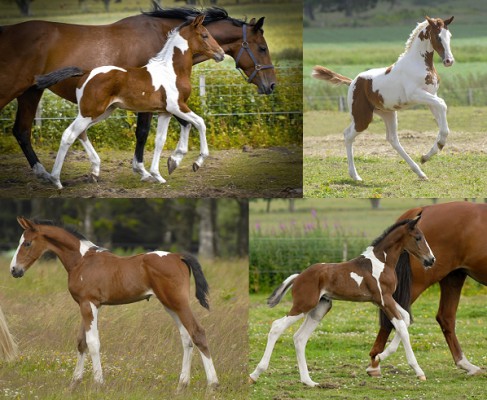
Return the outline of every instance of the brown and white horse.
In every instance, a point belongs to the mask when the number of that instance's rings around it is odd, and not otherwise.
[[[89,352],[93,365],[94,382],[98,384],[104,383],[100,357],[100,343],[97,322],[99,308],[104,305],[118,305],[136,302],[156,296],[174,320],[180,332],[184,352],[182,368],[178,388],[182,389],[189,384],[193,343],[200,352],[206,374],[209,387],[218,386],[218,380],[208,346],[205,332],[193,315],[190,306],[190,275],[193,274],[196,285],[196,297],[202,306],[209,309],[207,298],[208,286],[199,262],[190,255],[158,251],[127,257],[120,257],[92,243],[79,233],[56,226],[47,221],[33,221],[18,216],[18,221],[24,231],[20,239],[18,248],[11,262],[10,269],[12,275],[17,278],[22,277],[32,264],[47,250],[54,252],[63,264],[68,274],[68,288],[74,300],[79,304],[82,320],[80,331],[78,337],[78,360],[73,377],[73,384],[80,382],[83,376],[85,355]]]
[[[481,368],[471,363],[464,354],[455,332],[456,322],[456,314],[460,299],[461,291],[467,276],[482,284],[487,286],[487,204],[478,204],[466,202],[451,202],[410,209],[398,218],[413,218],[421,212],[421,220],[419,225],[436,257],[435,267],[425,272],[418,261],[406,254],[401,255],[396,270],[399,279],[405,283],[397,287],[403,289],[405,293],[399,293],[394,296],[405,300],[398,300],[404,309],[409,309],[411,304],[430,286],[438,282],[440,289],[440,301],[436,318],[440,326],[457,367],[466,371],[468,375],[473,375],[481,372]],[[371,358],[371,364],[367,370],[371,376],[381,376],[380,363],[389,354],[383,351],[392,327],[381,318],[381,328],[370,354]]]
[[[218,62],[223,60],[225,53],[203,25],[205,15],[201,15],[192,20],[184,23],[170,33],[164,46],[156,56],[150,59],[144,67],[134,68],[115,66],[102,66],[84,74],[76,90],[79,112],[77,117],[63,133],[59,150],[52,171],[50,180],[61,190],[60,173],[67,151],[77,138],[91,126],[105,119],[117,108],[143,112],[158,112],[159,116],[154,156],[150,172],[161,183],[166,182],[159,172],[159,163],[160,155],[166,139],[169,122],[172,114],[184,124],[197,127],[200,137],[200,155],[193,165],[193,170],[197,170],[203,163],[209,152],[206,140],[206,127],[202,118],[190,110],[187,104],[191,91],[191,74],[194,54],[201,54],[206,57],[213,58]],[[44,89],[61,81],[84,72],[76,68],[68,67],[36,78],[37,88]],[[81,137],[81,141],[90,156],[92,167],[92,175],[97,178],[100,170],[100,159],[90,142]]]
[[[152,11],[128,17],[109,25],[82,25],[42,21],[29,21],[0,27],[0,110],[16,98],[18,105],[13,133],[36,177],[49,179],[49,175],[35,153],[31,143],[31,127],[43,91],[33,86],[35,76],[49,73],[58,69],[75,65],[87,71],[103,65],[118,65],[134,67],[142,66],[162,48],[169,32],[187,19],[205,14],[205,26],[227,54],[236,60],[236,65],[248,78],[248,82],[257,86],[259,93],[271,94],[276,84],[276,77],[263,29],[264,17],[247,21],[231,18],[224,9],[215,7],[199,10],[185,7],[163,9],[155,3]],[[137,118],[136,145],[133,163],[134,171],[141,174],[143,180],[154,178],[143,167],[143,155],[152,117],[152,113],[139,113]],[[76,102],[76,88],[80,77],[74,77],[49,88],[55,93],[72,102]],[[193,63],[198,64],[209,59],[202,54],[194,55]]]
[[[392,298],[397,283],[395,267],[400,254],[405,250],[418,259],[427,270],[434,264],[435,259],[427,242],[418,226],[419,216],[413,219],[405,219],[390,227],[365,250],[359,257],[347,262],[335,264],[320,263],[311,266],[299,274],[288,277],[267,300],[270,308],[279,303],[286,292],[292,287],[293,306],[286,316],[273,322],[264,354],[256,369],[250,374],[251,381],[256,382],[261,373],[267,370],[274,346],[281,334],[294,323],[305,317],[305,321],[293,337],[295,345],[301,382],[313,387],[319,385],[310,378],[305,356],[305,349],[308,339],[319,323],[331,308],[333,300],[343,300],[359,302],[371,302],[383,310],[396,329],[395,343],[403,342],[408,362],[415,372],[418,378],[422,380],[426,379],[424,373],[418,364],[410,344],[408,329],[410,322],[409,314]]]
[[[385,121],[387,139],[393,147],[421,179],[428,179],[421,169],[410,157],[403,148],[399,141],[397,131],[397,111],[415,104],[423,104],[429,107],[435,118],[439,128],[439,132],[436,141],[428,153],[422,156],[421,160],[423,164],[444,147],[449,131],[446,115],[447,109],[445,101],[437,95],[440,80],[433,63],[434,51],[438,53],[442,60],[445,67],[453,66],[454,60],[450,47],[451,32],[447,29],[454,16],[446,20],[427,18],[413,30],[406,44],[405,50],[394,64],[388,67],[372,69],[361,73],[353,80],[321,66],[314,66],[312,76],[315,78],[325,80],[337,85],[345,84],[350,86],[348,93],[348,106],[351,113],[352,122],[344,132],[345,143],[347,154],[349,175],[356,181],[362,180],[358,174],[354,163],[353,152],[353,143],[357,135],[367,129],[375,113]]]

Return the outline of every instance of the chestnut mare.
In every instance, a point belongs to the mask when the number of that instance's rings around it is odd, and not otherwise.
[[[446,115],[447,107],[445,101],[436,95],[440,80],[433,63],[433,58],[435,50],[439,54],[445,67],[453,66],[454,60],[450,47],[451,34],[447,26],[453,21],[453,17],[446,20],[427,18],[413,30],[406,44],[405,51],[394,64],[388,67],[372,69],[361,73],[353,80],[320,66],[314,66],[312,76],[315,78],[325,80],[337,85],[345,84],[350,86],[348,93],[348,106],[351,113],[352,123],[344,132],[345,143],[347,154],[349,175],[356,181],[362,181],[356,170],[353,155],[353,143],[357,135],[367,129],[375,113],[385,121],[387,139],[393,147],[421,179],[427,179],[427,177],[418,165],[413,161],[400,144],[397,131],[397,111],[414,104],[424,104],[429,107],[435,118],[439,128],[439,133],[435,143],[427,154],[422,156],[421,160],[423,164],[444,147],[449,131]]]
[[[227,54],[236,60],[236,67],[242,70],[250,82],[258,87],[259,93],[271,94],[277,81],[263,32],[264,16],[256,21],[254,17],[248,22],[229,17],[225,10],[218,8],[210,8],[202,11],[188,8],[162,9],[154,3],[153,11],[126,18],[112,24],[97,26],[78,25],[41,21],[30,21],[8,26],[0,26],[0,84],[0,110],[13,100],[17,98],[18,106],[13,132],[35,175],[49,180],[50,176],[39,160],[31,145],[31,127],[43,90],[33,86],[35,76],[45,74],[61,68],[74,65],[84,70],[90,70],[103,65],[119,65],[134,67],[142,66],[162,48],[169,32],[189,18],[205,13],[205,26]],[[137,138],[133,166],[134,171],[141,174],[143,179],[153,179],[143,167],[143,153],[151,122],[152,113],[142,113],[138,115],[136,134]],[[72,102],[76,102],[76,88],[80,78],[71,78],[50,88],[55,93]],[[198,53],[192,63],[197,64],[209,59]],[[184,151],[184,143],[180,143],[174,155],[176,159],[181,158],[181,147]],[[177,162],[171,164],[171,168],[177,167]]]
[[[159,164],[160,154],[165,143],[171,113],[189,127],[193,125],[199,130],[201,152],[193,167],[195,171],[202,165],[209,152],[206,140],[206,128],[203,119],[190,110],[187,104],[191,91],[191,77],[193,54],[201,54],[218,62],[223,60],[225,53],[203,25],[204,15],[200,15],[191,21],[187,21],[169,33],[166,43],[157,55],[150,59],[144,67],[133,67],[103,66],[86,73],[75,67],[69,67],[36,77],[36,85],[42,90],[72,76],[84,74],[79,82],[76,93],[79,112],[77,117],[63,133],[59,150],[53,168],[50,180],[61,190],[60,173],[67,151],[77,138],[91,126],[105,119],[117,108],[146,112],[159,112],[155,152],[150,172],[153,177],[162,183],[166,182],[159,173]],[[80,139],[89,155],[92,166],[92,175],[97,179],[100,169],[100,159],[86,135]]]
[[[281,284],[267,300],[270,307],[277,305],[287,291],[292,287],[293,306],[286,316],[273,322],[264,354],[259,364],[250,376],[251,381],[255,382],[263,371],[267,370],[274,346],[281,334],[295,322],[305,317],[305,321],[294,336],[294,340],[301,382],[313,387],[319,385],[310,378],[305,357],[305,349],[308,339],[319,323],[331,308],[333,300],[345,300],[359,302],[371,302],[383,310],[396,329],[396,334],[393,340],[394,344],[403,343],[409,365],[413,368],[418,378],[422,380],[426,379],[424,373],[417,362],[410,343],[408,331],[410,316],[392,297],[397,282],[395,268],[399,255],[405,250],[419,259],[427,270],[434,264],[435,259],[421,231],[417,226],[420,216],[415,218],[403,220],[390,227],[365,250],[359,257],[347,262],[335,264],[314,264],[301,273],[290,276]]]
[[[132,303],[156,296],[174,320],[180,332],[184,351],[182,368],[178,388],[182,389],[189,384],[193,342],[200,351],[209,387],[217,386],[218,381],[208,346],[204,330],[195,319],[190,308],[190,276],[193,272],[196,285],[196,296],[202,306],[209,309],[207,299],[208,285],[198,261],[190,255],[158,251],[127,257],[119,257],[97,246],[78,233],[52,224],[50,221],[32,221],[18,216],[18,221],[24,231],[10,266],[11,274],[17,278],[22,277],[31,265],[47,250],[54,252],[59,258],[68,273],[68,288],[74,300],[79,304],[82,320],[78,338],[78,360],[73,377],[73,386],[82,380],[86,352],[91,355],[95,383],[103,384],[103,377],[100,358],[100,343],[97,324],[98,311],[102,305],[115,305]]]
[[[435,267],[425,272],[419,262],[405,254],[400,257],[396,270],[398,276],[398,280],[406,282],[397,289],[404,289],[407,293],[398,293],[394,296],[404,300],[397,300],[406,310],[429,287],[435,283],[439,282],[440,292],[440,303],[436,317],[449,347],[455,363],[458,367],[467,371],[468,375],[473,375],[481,372],[480,368],[470,363],[463,352],[455,332],[456,320],[456,314],[460,299],[461,290],[467,276],[482,284],[487,286],[487,248],[485,243],[487,222],[487,204],[477,204],[465,202],[452,202],[410,209],[398,219],[413,218],[420,212],[422,216],[419,225],[436,257]],[[373,376],[380,376],[380,362],[384,348],[392,327],[381,318],[381,328],[370,354],[371,358],[371,366],[367,369],[369,374]]]

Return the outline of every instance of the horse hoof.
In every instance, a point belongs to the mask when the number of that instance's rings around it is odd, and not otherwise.
[[[250,384],[254,384],[257,382],[249,376],[248,379],[248,383]]]
[[[143,176],[142,176],[140,180],[144,182],[156,182],[156,179],[151,175],[145,175]]]
[[[166,183],[166,181],[161,175],[157,173],[153,173],[152,176],[153,180],[154,180],[159,183],[164,184],[162,183]]]
[[[178,166],[175,160],[170,157],[167,162],[168,172],[170,176]]]
[[[193,168],[193,172],[195,172],[201,167],[196,163],[197,162],[193,163],[192,170]]]
[[[99,179],[99,176],[92,173],[91,173],[88,178],[89,181],[95,183],[97,183]]]
[[[430,159],[428,158],[424,155],[422,155],[420,160],[421,164],[427,163],[426,162]]]
[[[418,376],[418,379],[422,381],[426,381],[426,378],[423,374],[422,376]]]

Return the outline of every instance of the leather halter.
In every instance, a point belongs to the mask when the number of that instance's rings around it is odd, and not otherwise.
[[[235,59],[236,67],[240,72],[245,79],[246,76],[241,67],[239,67],[238,63],[242,54],[246,51],[251,59],[254,63],[254,70],[248,78],[246,82],[251,82],[260,70],[274,68],[273,64],[267,65],[263,65],[259,64],[252,51],[251,50],[247,41],[247,24],[244,23],[242,26],[243,36],[243,40],[238,54]]]

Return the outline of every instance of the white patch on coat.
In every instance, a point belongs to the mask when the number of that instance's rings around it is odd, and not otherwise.
[[[90,241],[88,240],[80,240],[80,248],[79,250],[82,257],[84,256],[89,249],[93,247],[98,247]]]
[[[128,71],[124,69],[116,66],[103,66],[95,68],[94,69],[90,71],[90,73],[88,77],[81,87],[76,89],[76,96],[78,104],[80,103],[80,99],[81,99],[85,88],[87,84],[91,79],[97,75],[102,73],[106,73],[112,70],[118,70],[123,72],[127,72]]]
[[[359,275],[354,272],[351,272],[350,275],[352,279],[356,282],[359,288],[364,278],[363,277]]]
[[[150,254],[156,254],[161,257],[166,256],[169,254],[170,254],[170,252],[160,251],[155,251],[147,253]]]
[[[381,299],[381,304],[384,305],[382,290],[380,284],[380,276],[385,268],[385,264],[378,259],[377,258],[374,253],[373,249],[375,249],[371,246],[370,246],[361,254],[365,257],[371,261],[372,269],[372,276],[376,279]]]
[[[17,256],[24,241],[25,240],[24,235],[23,233],[21,237],[20,236],[19,244],[13,257],[10,266],[10,271],[14,270],[13,269],[17,264]]]

